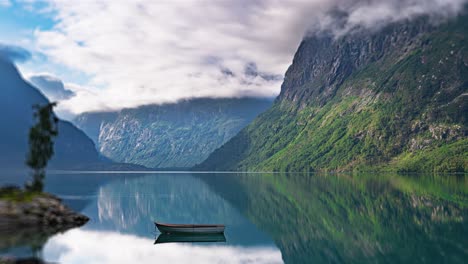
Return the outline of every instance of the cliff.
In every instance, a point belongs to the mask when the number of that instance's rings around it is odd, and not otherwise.
[[[338,38],[325,31],[305,38],[296,53],[292,64],[286,73],[281,92],[271,109],[262,114],[232,139],[213,153],[208,159],[194,168],[198,170],[302,171],[330,170],[334,171],[380,169],[404,171],[428,171],[461,172],[468,170],[467,114],[468,110],[468,28],[468,17],[463,15],[443,23],[433,24],[425,17],[393,24],[372,32],[357,31]]]
[[[115,161],[138,164],[153,168],[188,168],[206,159],[211,152],[226,142],[235,135],[259,114],[267,109],[273,102],[269,99],[248,98],[230,99],[196,99],[161,105],[151,105],[114,112],[103,112],[85,113],[77,117],[73,122],[93,140],[101,154]]]

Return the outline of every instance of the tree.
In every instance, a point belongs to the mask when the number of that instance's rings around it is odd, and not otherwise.
[[[53,109],[56,105],[55,101],[54,103],[49,103],[45,105],[33,105],[34,110],[35,108],[34,117],[36,124],[30,128],[29,135],[29,151],[27,157],[26,164],[33,170],[32,181],[26,185],[26,189],[33,191],[42,191],[43,187],[43,181],[45,177],[45,169],[49,160],[50,160],[54,153],[54,143],[53,139],[58,135],[58,118],[53,114]]]

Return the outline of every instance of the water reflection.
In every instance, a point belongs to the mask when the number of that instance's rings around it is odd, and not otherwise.
[[[243,263],[247,262],[264,263],[386,263],[463,263],[468,257],[468,176],[442,176],[358,175],[252,174],[178,174],[157,173],[153,174],[60,174],[48,176],[46,185],[49,191],[60,195],[71,206],[89,216],[92,220],[84,227],[51,237],[43,246],[42,255],[46,260],[64,263],[143,263],[155,261],[181,263]],[[157,237],[160,242],[186,241],[182,243],[168,243],[153,245],[158,234],[153,225],[154,220],[171,223],[222,223],[226,225],[226,242],[207,243],[179,237],[175,238]],[[13,249],[6,249],[7,254],[17,254]]]
[[[239,245],[274,245],[273,241],[268,235],[261,231],[235,208],[223,198],[212,190],[204,181],[189,174],[160,174],[156,175],[142,175],[138,177],[116,179],[98,188],[96,197],[96,201],[82,211],[92,219],[84,228],[95,230],[117,230],[122,233],[127,233],[142,236],[153,236],[155,232],[154,221],[169,223],[221,223],[227,226],[225,233],[228,243]]]
[[[113,232],[82,230],[77,229],[51,238],[44,248],[43,252],[46,259],[52,262],[72,264],[77,263],[116,263],[194,263],[282,263],[281,251],[270,247],[249,247],[222,245],[174,244],[153,245],[154,240],[148,238],[132,235]]]
[[[385,175],[316,175],[290,174],[284,175],[274,174],[254,175],[240,174],[233,177],[212,177],[208,175],[198,175],[214,189],[258,226],[272,237],[281,250],[285,263],[307,263],[312,261],[318,263],[340,262],[349,263],[409,263],[413,262],[442,263],[464,263],[468,255],[468,227],[467,223],[468,187],[466,177],[441,177]]]
[[[38,228],[29,228],[25,227],[25,228],[13,230],[9,229],[0,229],[0,255],[15,256],[19,257],[34,256],[38,255],[41,251],[43,246],[47,241],[49,237],[59,232],[56,230],[50,230]],[[1,258],[0,261],[1,264]]]
[[[226,239],[223,233],[217,233],[215,234],[160,234],[157,238],[154,244],[171,243],[178,243],[197,242],[199,243],[203,242],[207,243],[222,242],[226,242]]]

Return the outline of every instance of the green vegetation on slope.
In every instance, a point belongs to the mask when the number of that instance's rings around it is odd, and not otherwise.
[[[5,187],[0,187],[0,200],[16,202],[28,202],[32,200],[34,198],[41,195],[43,193],[35,191],[23,190],[17,187],[13,186],[3,186]]]
[[[323,51],[316,44],[317,38],[304,40],[286,76],[281,95],[272,108],[261,115],[229,142],[217,150],[195,169],[219,170],[284,171],[371,170],[379,169],[405,171],[468,172],[467,114],[468,110],[468,43],[467,15],[435,29],[423,28],[424,20],[414,23],[412,29],[406,25],[394,25],[371,37],[353,36],[335,41],[331,48],[344,66],[326,70],[314,59],[331,50],[327,49]],[[382,56],[376,56],[374,50],[363,52],[367,47],[380,45]],[[320,73],[318,77],[308,79],[316,70]],[[328,84],[323,87],[323,80],[329,78]],[[326,58],[322,64],[329,64],[327,60],[339,60]],[[357,49],[353,54],[347,49]],[[396,39],[393,43],[387,39]],[[318,55],[309,55],[315,51]]]

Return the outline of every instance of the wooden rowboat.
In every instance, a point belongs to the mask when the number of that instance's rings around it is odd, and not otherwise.
[[[183,233],[188,233],[192,234],[196,233],[201,234],[210,234],[223,233],[226,226],[222,225],[216,225],[212,224],[208,225],[186,224],[167,224],[159,223],[155,222],[155,225],[160,232],[164,234]]]

